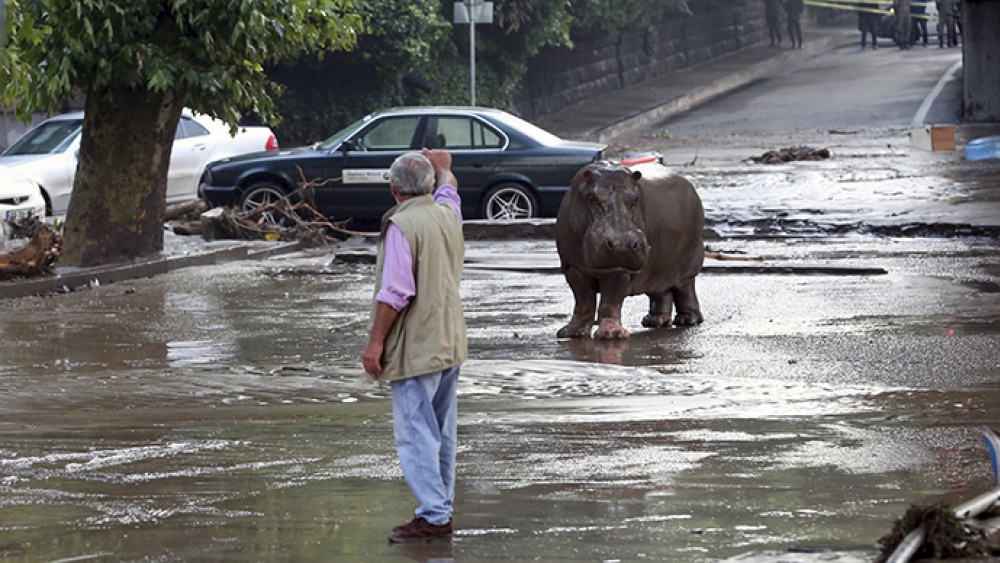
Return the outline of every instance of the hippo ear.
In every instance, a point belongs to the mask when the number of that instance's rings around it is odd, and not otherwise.
[[[640,171],[637,170],[632,172],[632,177],[633,181],[637,183],[641,179],[642,175]]]
[[[571,189],[578,189],[588,184],[591,178],[594,174],[593,170],[589,167],[585,167],[578,172],[574,178],[571,185]]]

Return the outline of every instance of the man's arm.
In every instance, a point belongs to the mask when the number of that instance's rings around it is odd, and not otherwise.
[[[413,276],[411,251],[408,242],[400,229],[391,222],[386,230],[384,241],[385,260],[381,287],[376,296],[377,305],[368,344],[363,355],[363,364],[366,372],[374,378],[378,378],[382,373],[381,357],[384,350],[385,339],[399,311],[405,307],[416,293],[415,281]]]
[[[363,355],[364,371],[377,380],[382,374],[381,360],[384,349],[385,339],[398,313],[393,307],[383,302],[378,302],[373,325],[367,345]]]

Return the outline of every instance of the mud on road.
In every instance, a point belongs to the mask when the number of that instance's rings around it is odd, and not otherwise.
[[[463,294],[469,327],[470,357],[462,372],[456,538],[451,544],[397,548],[385,544],[387,530],[408,518],[413,507],[393,452],[389,392],[364,377],[360,366],[373,280],[371,265],[336,263],[336,250],[305,252],[264,261],[194,268],[67,294],[0,301],[0,554],[12,561],[92,560],[97,561],[407,561],[439,557],[470,561],[869,561],[876,542],[912,503],[946,494],[973,495],[994,484],[978,428],[998,422],[1000,258],[996,240],[979,232],[957,238],[888,236],[850,227],[831,233],[823,225],[928,223],[989,226],[978,214],[994,202],[989,172],[908,154],[897,151],[779,167],[746,166],[728,148],[700,152],[684,172],[695,180],[719,235],[708,246],[731,255],[764,257],[751,271],[740,262],[710,261],[697,282],[706,323],[689,329],[641,329],[645,298],[627,299],[622,322],[634,335],[622,343],[555,339],[573,307],[551,241],[470,242]],[[678,148],[671,155],[679,165],[692,160]]]

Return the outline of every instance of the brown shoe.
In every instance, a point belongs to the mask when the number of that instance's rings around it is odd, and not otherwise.
[[[450,537],[453,533],[452,520],[450,519],[444,525],[435,525],[431,524],[422,517],[419,517],[406,524],[394,527],[391,534],[387,537],[390,543],[400,543],[430,540],[436,538]]]

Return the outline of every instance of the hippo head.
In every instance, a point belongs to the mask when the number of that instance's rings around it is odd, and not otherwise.
[[[585,166],[575,177],[571,188],[574,199],[574,214],[582,220],[581,225],[584,230],[581,242],[583,262],[588,269],[597,273],[636,273],[645,267],[649,254],[649,246],[644,230],[644,215],[642,207],[642,195],[638,185],[641,173],[616,164],[598,163]]]

